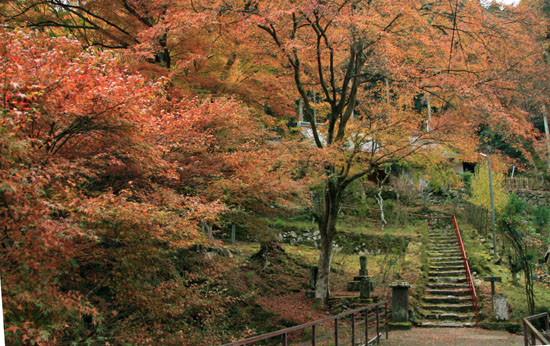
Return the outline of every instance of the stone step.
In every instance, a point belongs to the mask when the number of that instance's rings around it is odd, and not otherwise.
[[[457,240],[456,235],[452,234],[454,235],[431,235],[429,236],[429,240],[433,242],[446,241],[452,241],[457,244]]]
[[[437,257],[435,258],[449,256],[456,257],[461,256],[460,250],[456,249],[429,249],[428,251],[429,257]]]
[[[443,261],[436,261],[430,260],[430,267],[447,266],[462,266],[463,268],[463,261],[461,260]]]
[[[441,296],[436,296],[428,295],[430,296],[425,296],[422,298],[424,302],[431,304],[464,304],[468,302],[471,302],[471,297],[467,296],[457,296],[453,295]]]
[[[458,246],[458,244],[456,240],[432,240],[434,241],[430,241],[428,245],[432,247],[435,246]]]
[[[453,251],[460,252],[460,250],[457,246],[453,246],[451,247],[432,247],[428,248],[428,252],[449,252]]]
[[[464,277],[429,277],[429,282],[442,283],[464,283],[466,282],[466,278]]]
[[[429,277],[459,277],[463,275],[465,276],[466,274],[465,270],[463,269],[459,270],[455,270],[441,271],[430,271],[429,273]]]
[[[460,250],[458,247],[455,247],[451,248],[445,248],[431,249],[430,248],[428,252],[439,253],[443,254],[447,254],[451,253],[460,255]]]
[[[422,321],[418,323],[419,328],[420,327],[427,328],[473,328],[475,327],[475,323],[471,322],[466,322],[444,321]]]
[[[473,312],[469,313],[468,312],[464,313],[460,313],[443,311],[428,311],[419,309],[419,313],[424,319],[431,320],[443,320],[466,321],[471,321],[475,320],[475,315]]]
[[[440,295],[445,296],[449,295],[460,296],[466,296],[470,297],[470,293],[468,288],[461,288],[457,289],[449,288],[430,288],[425,291],[426,295],[433,296]]]
[[[432,303],[428,304],[428,303],[421,305],[422,309],[429,311],[434,311],[457,312],[472,312],[473,308],[471,302],[467,303],[457,304],[434,304]]]
[[[432,246],[428,248],[428,251],[434,252],[447,251],[453,250],[460,251],[460,249],[455,245],[451,246]]]
[[[444,271],[450,271],[463,270],[464,268],[465,267],[461,264],[459,265],[449,265],[435,266],[431,265],[430,267],[430,271],[435,271],[439,272]]]
[[[454,236],[437,237],[429,238],[430,244],[451,244],[458,245],[458,239],[457,241],[456,236],[453,235]]]
[[[434,257],[430,257],[430,262],[439,264],[441,263],[456,262],[460,261],[462,264],[462,256],[448,256],[444,257],[438,256],[432,256]]]
[[[452,245],[457,246],[458,244],[456,238],[452,238],[454,239],[448,238],[450,239],[432,239],[429,241],[429,245]]]
[[[433,257],[442,257],[448,255],[449,253],[453,253],[456,255],[460,256],[460,249],[457,247],[454,247],[450,248],[428,248],[428,253],[433,255],[430,256]],[[439,255],[434,255],[432,254],[441,254]]]
[[[465,283],[442,282],[429,282],[428,285],[429,289],[452,289],[456,290],[461,289],[465,289],[469,290],[469,289],[468,285],[464,282]]]

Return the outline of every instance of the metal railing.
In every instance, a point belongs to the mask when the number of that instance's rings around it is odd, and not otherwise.
[[[294,342],[294,344],[315,346],[317,342],[330,339],[333,339],[333,345],[338,346],[339,342],[343,342],[344,336],[350,340],[344,342],[346,345],[350,341],[352,345],[362,341],[364,346],[375,342],[380,343],[380,339],[382,335],[382,326],[385,333],[386,340],[389,336],[389,330],[388,326],[389,320],[388,305],[386,301],[372,304],[329,317],[304,324],[249,338],[247,339],[225,344],[222,346],[229,346],[250,345],[257,342],[272,339],[279,338],[283,346],[288,346],[292,342],[290,334],[295,333],[311,331],[311,340],[305,343],[299,342]],[[322,326],[327,324],[332,324],[331,331],[323,335],[317,335]],[[369,336],[369,324],[374,328],[376,334]]]
[[[455,229],[459,244],[461,255],[463,259],[464,266],[466,273],[466,278],[469,288],[472,299],[472,303],[474,312],[476,316],[476,327],[478,327],[478,313],[477,294],[476,290],[471,273],[464,246],[457,220],[455,215],[453,215],[452,218],[453,225]]]
[[[547,312],[527,317],[523,319],[524,339],[524,345],[526,346],[537,345],[537,341],[542,343],[539,345],[550,345],[550,314]],[[540,332],[532,323],[544,323],[545,332]]]

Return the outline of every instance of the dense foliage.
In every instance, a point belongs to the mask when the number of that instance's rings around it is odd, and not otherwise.
[[[80,42],[64,38],[49,38],[44,34],[27,30],[4,30],[1,51],[5,52],[1,74],[4,107],[1,116],[0,188],[2,235],[1,273],[8,342],[27,344],[76,343],[102,340],[118,343],[149,343],[153,340],[163,343],[192,343],[195,337],[216,340],[216,333],[206,336],[210,326],[218,325],[231,300],[227,294],[219,294],[214,288],[222,285],[231,265],[212,262],[193,249],[208,245],[208,239],[200,231],[199,223],[217,223],[227,214],[253,220],[290,206],[301,192],[289,178],[293,173],[276,159],[266,160],[272,150],[284,151],[280,143],[263,144],[271,137],[244,106],[231,99],[181,100],[170,99],[161,80],[154,82],[128,70],[115,54],[83,48]]]
[[[477,1],[359,1],[355,0],[321,1],[159,0],[83,1],[33,0],[0,3],[0,93],[0,199],[1,273],[8,344],[214,344],[225,338],[235,306],[250,305],[250,297],[240,295],[234,266],[222,244],[201,230],[222,230],[232,224],[244,230],[245,236],[274,246],[269,217],[298,208],[311,211],[319,226],[321,245],[316,297],[324,302],[328,298],[330,266],[338,219],[348,188],[395,164],[425,171],[435,188],[444,189],[454,184],[451,161],[478,161],[477,151],[492,147],[493,156],[522,168],[546,169],[543,163],[549,149],[541,135],[540,115],[547,113],[547,2],[524,0],[518,8],[485,6]],[[548,221],[548,209],[533,210],[533,226],[541,233]],[[484,195],[485,179],[471,182],[475,195]],[[514,232],[523,230],[519,217],[503,223]],[[300,108],[306,126],[295,127]],[[211,257],[214,251],[227,255],[227,260]],[[401,189],[414,189],[404,180]]]

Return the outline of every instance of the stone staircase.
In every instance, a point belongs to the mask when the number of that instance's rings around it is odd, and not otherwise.
[[[429,257],[430,266],[428,287],[425,291],[420,311],[422,318],[418,326],[427,327],[475,327],[475,315],[473,311],[472,301],[466,280],[466,275],[455,231],[448,228],[430,231]]]

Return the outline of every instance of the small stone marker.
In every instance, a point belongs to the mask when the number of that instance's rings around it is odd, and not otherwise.
[[[503,294],[495,294],[493,297],[493,306],[495,314],[496,320],[499,321],[506,321],[509,319],[508,308],[507,300],[507,296]]]
[[[502,282],[502,278],[500,277],[493,276],[489,276],[487,277],[483,277],[484,281],[489,282],[491,282],[491,293],[492,299],[495,295],[495,282]]]
[[[396,281],[389,286],[392,288],[392,322],[408,322],[409,312],[408,314],[409,300],[409,288],[411,288],[411,285],[405,281]]]

